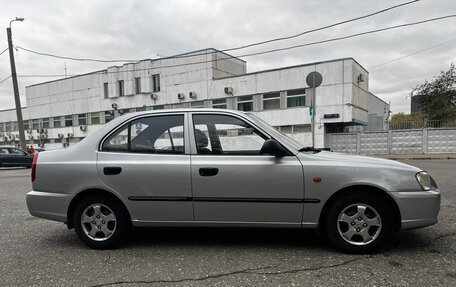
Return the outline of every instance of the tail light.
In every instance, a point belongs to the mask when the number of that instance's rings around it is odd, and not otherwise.
[[[31,181],[33,182],[35,181],[36,173],[37,160],[38,160],[39,153],[37,153],[39,152],[35,153],[32,165],[31,172]]]

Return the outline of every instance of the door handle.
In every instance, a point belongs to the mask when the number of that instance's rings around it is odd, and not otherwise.
[[[121,167],[104,167],[103,171],[105,175],[117,175],[121,173],[122,169]]]
[[[217,175],[219,171],[218,168],[200,168],[199,171],[199,175],[202,176],[213,176]]]

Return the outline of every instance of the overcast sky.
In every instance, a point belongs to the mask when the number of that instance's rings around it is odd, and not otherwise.
[[[13,37],[14,45],[42,52],[75,57],[106,59],[140,59],[167,56],[209,47],[223,49],[297,33],[367,14],[408,0],[304,0],[292,0],[268,1],[264,0],[152,1],[42,1],[0,0],[0,25],[4,34],[0,52],[7,48],[6,29],[10,20],[16,17],[25,17],[25,22],[13,22]],[[407,96],[413,87],[449,68],[451,62],[456,63],[456,41],[375,69],[371,67],[456,38],[456,18],[443,20],[320,45],[246,58],[248,72],[344,57],[353,57],[370,72],[370,91],[386,101],[392,101],[392,112],[410,112],[410,100]],[[399,24],[452,14],[456,14],[456,0],[424,0],[369,18],[290,40],[233,52],[234,55],[299,44],[331,38]],[[18,75],[64,74],[65,61],[68,74],[77,74],[105,68],[112,65],[98,63],[63,60],[35,55],[21,50],[15,52]],[[0,110],[14,107],[12,83],[10,79],[0,84]],[[22,105],[25,105],[25,86],[53,79],[40,77],[27,78],[19,77],[19,82]],[[10,75],[9,57],[7,52],[0,56],[0,81]]]

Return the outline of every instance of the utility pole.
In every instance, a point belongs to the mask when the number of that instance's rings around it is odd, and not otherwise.
[[[14,51],[13,47],[11,27],[11,23],[15,21],[24,21],[24,18],[16,18],[17,19],[11,21],[9,26],[7,29],[8,46],[9,50],[11,69],[11,78],[12,76],[14,94],[16,109],[17,119],[19,132],[20,144],[22,150],[26,151],[26,146],[24,129],[23,122],[22,111],[18,86],[16,70],[14,56]]]

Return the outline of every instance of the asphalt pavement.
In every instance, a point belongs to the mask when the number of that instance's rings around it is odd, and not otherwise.
[[[64,224],[35,218],[28,213],[25,203],[25,195],[31,188],[29,169],[0,169],[0,286],[203,286],[388,286],[456,286],[456,160],[415,160],[406,162],[429,171],[436,180],[442,192],[442,203],[438,224],[427,228],[396,233],[390,246],[381,252],[373,255],[347,255],[334,250],[312,231],[281,229],[224,229],[158,228],[133,230],[128,243],[120,249],[102,251],[90,250],[78,240],[73,230],[68,230]]]

